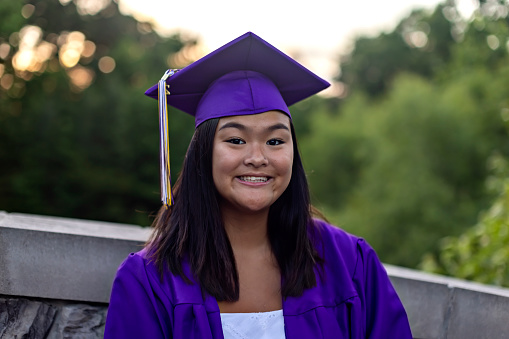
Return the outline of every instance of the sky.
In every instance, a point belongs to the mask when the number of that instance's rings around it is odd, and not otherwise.
[[[121,11],[126,14],[131,14],[139,20],[153,20],[159,27],[158,31],[170,34],[179,31],[192,37],[199,37],[202,42],[204,53],[208,53],[248,31],[253,32],[288,54],[299,55],[299,61],[326,79],[331,80],[338,71],[338,55],[347,53],[355,37],[361,35],[375,35],[383,31],[391,31],[398,22],[416,8],[432,9],[444,0],[361,0],[357,1],[335,0],[259,0],[247,2],[239,0],[182,0],[178,2],[167,0],[119,0]],[[456,0],[463,15],[468,17],[475,7],[476,0]]]

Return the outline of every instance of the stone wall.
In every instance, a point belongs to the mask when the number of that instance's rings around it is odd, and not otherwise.
[[[54,339],[71,338],[94,339],[103,337],[105,320],[107,309],[107,305],[96,305],[57,301],[29,299],[21,297],[9,297],[5,296],[0,298],[0,338],[43,338]]]
[[[129,252],[138,251],[149,235],[149,230],[137,226],[0,212],[0,338],[102,338],[111,284],[117,267]],[[386,265],[390,277],[407,311],[412,329],[414,338],[439,339],[478,339],[509,338],[509,289],[498,288]]]
[[[64,338],[93,339],[103,337],[105,320],[111,286],[117,267],[129,253],[140,250],[150,231],[145,228],[129,225],[0,212],[0,338],[47,338],[51,339]]]
[[[447,339],[500,339],[509,338],[509,289],[484,285],[403,268],[385,265],[392,282],[406,309],[414,338]]]

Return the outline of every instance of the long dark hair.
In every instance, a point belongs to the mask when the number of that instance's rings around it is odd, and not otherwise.
[[[182,262],[188,262],[195,279],[199,282],[203,290],[220,301],[235,301],[239,299],[239,279],[232,248],[224,228],[219,206],[219,196],[213,182],[212,173],[212,155],[214,136],[219,119],[211,119],[198,126],[188,148],[181,173],[174,187],[174,205],[167,209],[162,207],[153,223],[154,231],[146,246],[162,276],[166,267],[174,274],[180,276],[187,282],[192,282],[184,272]],[[317,236],[311,215],[311,208],[308,185],[298,149],[293,125],[291,125],[294,153],[292,175],[289,185],[282,195],[270,208],[268,220],[268,234],[271,246],[278,263],[282,277],[282,297],[302,295],[303,291],[316,285],[314,267],[323,261],[313,245]]]

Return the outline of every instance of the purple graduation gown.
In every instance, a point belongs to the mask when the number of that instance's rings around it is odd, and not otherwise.
[[[411,339],[412,337],[405,311],[384,269],[372,248],[362,239],[349,234],[322,221],[316,221],[321,230],[322,242],[315,245],[325,260],[323,275],[317,274],[317,286],[306,290],[301,297],[289,297],[283,300],[283,309],[286,338],[350,338]],[[207,295],[203,300],[199,285],[195,283],[191,285],[185,283],[181,278],[168,273],[161,284],[157,269],[146,257],[146,250],[131,254],[120,266],[113,284],[105,331],[105,339],[144,338],[198,338],[202,339],[215,338],[223,338],[219,308],[215,298]],[[189,265],[184,262],[183,266],[187,275],[191,277]]]

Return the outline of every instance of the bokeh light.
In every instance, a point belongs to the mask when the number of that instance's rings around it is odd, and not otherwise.
[[[495,50],[499,48],[500,44],[500,42],[496,35],[488,35],[486,39],[487,43],[490,48],[490,49]]]
[[[88,58],[92,57],[94,55],[96,48],[95,44],[91,41],[88,40],[84,42],[84,47],[82,53],[81,53],[83,57]]]
[[[77,66],[67,71],[67,73],[71,81],[71,89],[76,92],[80,92],[90,86],[96,74],[91,70],[87,68],[81,66]]]
[[[111,0],[75,0],[75,1],[77,8],[79,14],[84,15],[94,15],[98,13],[102,10],[106,8],[111,2]]]
[[[37,46],[36,51],[36,56],[39,62],[43,62],[53,57],[53,56],[56,52],[56,47],[54,44],[44,41],[43,41]]]
[[[68,49],[64,49],[60,54],[60,61],[62,65],[68,68],[70,68],[74,66],[78,63],[81,56],[79,52],[80,51],[78,51],[74,49],[70,48]]]
[[[0,58],[2,59],[6,59],[9,54],[10,50],[10,45],[6,43],[2,43],[1,45],[0,43]]]
[[[81,55],[85,48],[85,35],[81,32],[75,31],[65,35],[61,35],[58,39],[58,43],[62,45],[61,46],[59,56],[60,63],[67,68],[71,68],[75,66],[80,61]]]
[[[14,56],[12,62],[14,68],[19,71],[25,71],[32,67],[35,59],[34,54],[35,54],[33,50],[22,50],[20,49]]]
[[[32,48],[36,46],[40,40],[42,36],[42,30],[41,28],[37,26],[27,25],[21,29],[19,34],[20,42],[20,49],[25,48]]]
[[[45,68],[45,62],[51,58],[56,51],[56,46],[45,41],[41,41],[42,37],[42,31],[40,27],[28,25],[20,30],[19,35],[12,39],[17,40],[19,47],[12,60],[12,64],[16,72],[39,72]],[[8,55],[9,51],[9,48],[4,48],[0,46],[0,55]]]
[[[35,7],[35,6],[31,4],[27,4],[22,7],[21,13],[24,18],[27,19],[34,13]]]
[[[19,33],[17,32],[13,32],[9,37],[9,42],[13,47],[17,47],[19,42]]]
[[[11,34],[11,40],[15,40],[19,46],[18,50],[14,55],[12,59],[12,65],[18,76],[26,80],[31,78],[31,74],[22,74],[25,72],[30,72],[32,73],[45,71],[46,66],[46,61],[50,60],[56,52],[56,46],[53,44],[46,41],[42,41],[42,31],[40,27],[28,25],[23,27],[17,35]],[[10,47],[7,43],[0,45],[0,57],[4,59],[7,57],[10,51]]]
[[[9,90],[11,87],[14,81],[14,78],[12,74],[4,74],[0,80],[0,86],[5,90]]]
[[[191,43],[184,46],[179,52],[169,55],[167,59],[167,65],[171,68],[182,68],[197,60],[206,54],[204,47],[200,44],[196,43]]]
[[[106,56],[105,56],[101,58],[98,63],[99,70],[104,73],[110,73],[114,70],[116,65],[115,61],[112,57]]]
[[[422,48],[426,46],[428,42],[428,37],[426,33],[422,31],[415,31],[413,32],[407,33],[405,36],[405,40],[411,47]]]

